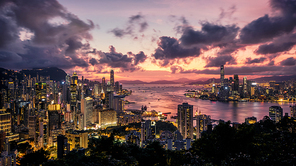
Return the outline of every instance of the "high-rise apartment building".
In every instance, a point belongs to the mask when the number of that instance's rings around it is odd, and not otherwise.
[[[193,139],[193,105],[189,105],[188,103],[183,103],[182,105],[178,105],[178,129],[182,135],[184,139],[187,138]]]
[[[142,121],[141,124],[141,143],[142,147],[144,144],[143,145],[144,141],[146,141],[148,139],[154,139],[156,134],[156,123],[155,121],[147,120],[146,121]]]
[[[211,124],[211,120],[210,116],[203,114],[202,115],[198,115],[194,116],[196,117],[196,137],[199,138],[201,137],[201,133],[205,131],[207,131],[209,123],[210,124]]]
[[[270,119],[276,122],[277,123],[282,119],[283,115],[283,109],[279,106],[273,106],[269,107],[269,115]]]
[[[291,117],[296,118],[296,105],[292,106],[290,106],[291,108]]]

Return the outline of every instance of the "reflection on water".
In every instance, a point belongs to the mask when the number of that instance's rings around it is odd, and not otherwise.
[[[185,90],[195,89],[199,89],[202,87],[195,86],[185,85],[187,86],[176,84],[172,85],[152,84],[142,85],[144,84],[137,84],[135,85],[124,85],[125,88],[133,91],[131,95],[126,97],[126,100],[136,102],[135,104],[131,104],[125,105],[125,109],[141,109],[142,105],[147,106],[147,110],[154,110],[164,112],[171,112],[174,116],[177,112],[177,106],[183,102],[187,102],[192,105],[193,105],[194,113],[201,111],[202,114],[210,115],[212,119],[218,119],[229,120],[233,122],[244,122],[246,117],[254,116],[258,119],[262,119],[265,115],[268,115],[268,110],[270,106],[275,105],[280,105],[283,109],[284,113],[290,113],[290,103],[273,103],[251,102],[223,102],[204,100],[184,97]]]

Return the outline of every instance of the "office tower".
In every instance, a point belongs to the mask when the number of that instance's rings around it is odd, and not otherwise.
[[[246,95],[247,91],[247,77],[244,77],[243,80],[243,94]]]
[[[234,81],[233,92],[234,90],[237,94],[238,93],[239,85],[239,79],[238,75],[234,75],[234,78],[233,83]]]
[[[245,122],[247,125],[254,124],[257,122],[257,118],[253,116],[251,117],[245,118]]]
[[[123,103],[121,98],[117,96],[115,96],[114,99],[113,106],[114,110],[118,112],[122,112],[123,110]]]
[[[224,65],[221,65],[220,70],[220,76],[221,86],[224,86]]]
[[[29,130],[29,138],[33,138],[35,143],[36,141],[36,118],[37,120],[36,116],[29,116],[29,122],[28,126]]]
[[[65,78],[65,84],[69,86],[71,83],[70,81],[71,79],[69,74],[67,74]]]
[[[11,114],[6,112],[6,109],[0,109],[0,132],[5,132],[7,134],[11,132]]]
[[[89,97],[85,97],[87,98],[81,100],[81,112],[83,115],[83,128],[86,129],[86,127],[90,126],[94,121],[93,120],[93,98]]]
[[[67,152],[66,148],[67,150],[67,143],[68,145],[67,140],[67,138],[63,135],[58,135],[57,138],[57,158],[61,159],[65,153],[66,150]]]
[[[99,95],[100,90],[99,92],[99,86],[100,85],[96,84],[94,86],[94,96],[96,97],[100,96]]]
[[[122,92],[122,84],[120,84],[119,87],[119,92]]]
[[[72,77],[71,83],[72,81],[71,85],[72,84],[78,85],[78,76],[76,72],[74,72],[72,76]]]
[[[197,115],[195,116],[196,120],[196,138],[201,138],[201,133],[205,131],[207,131],[209,123],[210,124],[211,124],[211,120],[210,116],[204,114],[202,115]]]
[[[110,72],[110,81],[111,87],[111,91],[114,91],[114,72],[112,69]]]
[[[9,82],[8,83],[8,88],[7,92],[8,90],[7,96],[8,94],[8,102],[9,102],[15,99],[14,96],[15,91],[14,87],[14,83],[15,82],[11,81]]]
[[[276,122],[277,123],[282,119],[283,115],[283,109],[279,106],[273,106],[269,107],[269,115],[270,119]]]
[[[193,139],[193,105],[189,105],[188,103],[183,103],[182,105],[178,105],[178,129],[182,135],[184,139],[188,138]]]
[[[105,87],[106,85],[106,81],[104,76],[102,79],[102,86]]]
[[[291,108],[291,117],[296,118],[296,105],[292,106],[290,106]]]
[[[252,85],[251,86],[250,96],[254,96],[255,94],[255,87],[256,86]]]
[[[76,107],[77,97],[77,85],[75,84],[71,84],[70,86],[71,100],[71,108],[72,106],[71,110],[73,110],[73,107]]]
[[[116,83],[115,81],[115,85],[114,90],[116,93],[119,92],[119,82],[117,81]]]

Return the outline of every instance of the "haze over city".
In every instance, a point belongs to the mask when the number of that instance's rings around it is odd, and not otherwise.
[[[219,65],[225,65],[225,75],[237,74],[251,78],[278,75],[293,75],[296,68],[294,54],[295,37],[294,28],[296,24],[293,16],[296,12],[295,3],[277,0],[248,1],[218,0],[208,1],[204,0],[172,1],[163,0],[159,1],[149,0],[138,1],[134,0],[121,1],[117,0],[111,1],[95,1],[89,0],[83,1],[73,0],[33,1],[3,1],[0,5],[2,9],[0,13],[1,24],[0,29],[0,67],[17,70],[34,68],[55,67],[61,68],[70,74],[74,71],[88,79],[97,80],[107,76],[110,69],[115,70],[117,80],[141,80],[145,81],[172,80],[183,78],[219,78]]]

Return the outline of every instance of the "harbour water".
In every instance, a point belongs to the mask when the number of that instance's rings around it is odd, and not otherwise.
[[[258,120],[262,119],[264,116],[268,114],[269,107],[274,105],[281,106],[283,109],[284,114],[287,113],[290,115],[290,106],[293,103],[278,103],[256,102],[222,102],[198,99],[185,97],[184,93],[186,90],[197,89],[201,89],[202,87],[192,85],[170,84],[125,84],[124,87],[125,89],[132,90],[132,94],[124,98],[131,102],[136,102],[133,104],[126,104],[125,107],[127,109],[141,109],[141,107],[146,105],[148,111],[154,110],[156,111],[160,111],[164,113],[171,112],[171,113],[168,117],[176,115],[178,105],[186,102],[194,106],[193,107],[194,113],[199,111],[203,114],[211,115],[211,118],[216,120],[221,119],[226,121],[237,122],[241,123],[245,121],[245,118],[253,116],[257,117]]]

